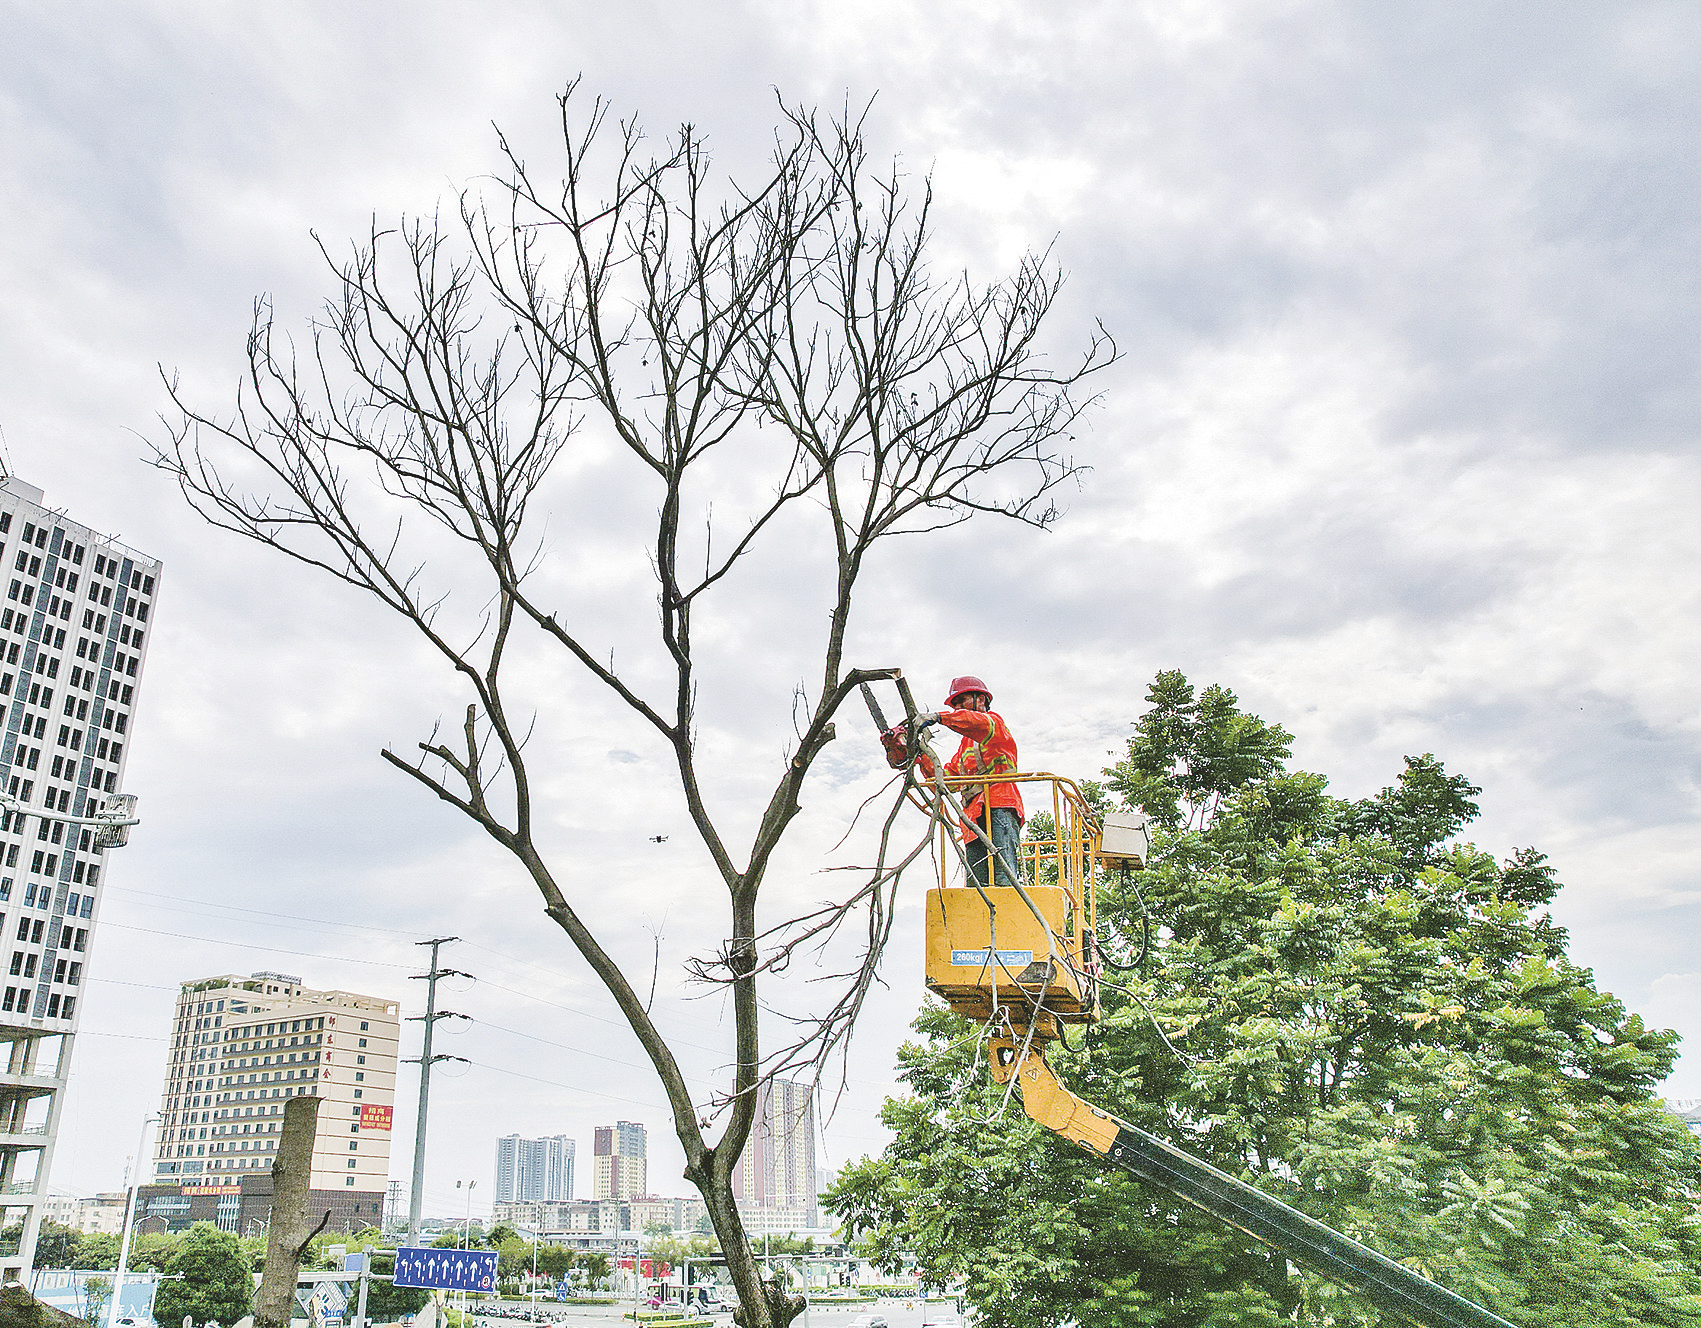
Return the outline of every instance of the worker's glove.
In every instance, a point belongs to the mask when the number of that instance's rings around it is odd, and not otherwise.
[[[908,758],[908,748],[906,731],[902,724],[888,729],[881,733],[881,741],[886,753],[889,766],[894,769],[902,769],[906,766]]]
[[[936,712],[922,712],[917,715],[915,719],[918,729],[940,724],[940,715]]]

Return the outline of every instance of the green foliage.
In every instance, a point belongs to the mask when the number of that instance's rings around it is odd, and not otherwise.
[[[429,1292],[420,1288],[395,1287],[393,1282],[368,1279],[367,1306],[368,1318],[377,1323],[399,1321],[402,1317],[416,1313],[423,1308],[429,1296]],[[371,1270],[375,1274],[390,1276],[394,1274],[394,1254],[374,1251]],[[369,1244],[378,1245],[383,1240],[382,1233],[370,1229],[357,1235],[351,1242],[359,1247]]]
[[[82,1286],[82,1297],[85,1319],[91,1323],[102,1323],[112,1293],[113,1279],[99,1276],[90,1276],[84,1279]]]
[[[677,1237],[668,1226],[654,1231],[647,1229],[642,1249],[647,1256],[677,1267],[687,1258],[703,1258],[715,1252],[716,1245],[710,1240],[695,1233]]]
[[[74,1266],[89,1269],[116,1269],[120,1246],[120,1237],[106,1233],[85,1233],[79,1243]]]
[[[76,1261],[83,1234],[76,1229],[50,1220],[44,1220],[39,1228],[35,1256],[35,1266],[39,1268],[56,1269],[74,1268],[78,1266]]]
[[[1653,1095],[1675,1056],[1676,1035],[1648,1028],[1566,957],[1566,935],[1543,911],[1559,886],[1539,853],[1525,849],[1500,862],[1456,837],[1475,817],[1477,789],[1430,756],[1409,759],[1395,784],[1359,802],[1332,799],[1321,776],[1286,770],[1290,735],[1240,711],[1232,693],[1164,673],[1109,785],[1163,821],[1152,866],[1126,888],[1113,876],[1100,887],[1100,918],[1108,949],[1126,953],[1140,933],[1142,894],[1159,939],[1145,976],[1119,975],[1105,994],[1106,1017],[1073,1053],[1052,1049],[1061,1076],[1087,1099],[1249,1181],[1526,1326],[1580,1328],[1701,1325],[1701,1146]],[[967,1025],[935,1007],[915,1023],[924,1040],[899,1053],[911,1096],[887,1103],[884,1120],[897,1136],[883,1155],[847,1169],[825,1198],[857,1240],[891,1266],[910,1249],[930,1282],[965,1280],[987,1328],[1045,1328],[1070,1319],[1107,1328],[1244,1328],[1290,1322],[1370,1328],[1379,1318],[1359,1301],[1200,1214],[1073,1149],[1001,1105]]]
[[[133,1234],[128,1264],[129,1269],[147,1269],[159,1272],[171,1271],[171,1263],[192,1233],[182,1233],[172,1234],[155,1232]],[[116,1255],[111,1266],[116,1268]]]
[[[594,1288],[605,1283],[610,1275],[612,1266],[607,1255],[599,1252],[588,1252],[575,1258],[575,1269],[581,1271],[587,1285]]]
[[[759,1255],[812,1255],[816,1253],[817,1246],[813,1237],[797,1238],[790,1236],[776,1236],[768,1235],[755,1241],[752,1246]]]
[[[221,1231],[208,1222],[195,1223],[164,1271],[181,1275],[181,1280],[160,1282],[153,1315],[160,1324],[176,1324],[189,1315],[197,1326],[213,1321],[229,1326],[250,1312],[253,1285],[250,1273],[250,1261],[236,1235]]]
[[[576,1253],[568,1248],[551,1244],[540,1244],[537,1253],[537,1267],[539,1274],[556,1281],[568,1278],[574,1270],[576,1262]]]
[[[13,1283],[0,1287],[0,1328],[48,1328],[50,1316],[46,1307],[39,1302],[21,1285]]]

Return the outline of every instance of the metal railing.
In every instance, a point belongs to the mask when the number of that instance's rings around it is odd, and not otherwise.
[[[1099,857],[1100,828],[1079,785],[1070,779],[1043,771],[1000,775],[944,777],[943,782],[966,806],[978,796],[982,798],[982,814],[976,818],[983,832],[989,832],[987,790],[996,783],[1021,785],[1025,804],[1036,801],[1042,805],[1027,805],[1027,832],[1018,849],[1018,865],[1025,884],[1055,885],[1063,890],[1069,906],[1067,934],[1072,938],[1096,928],[1096,879]],[[940,887],[960,883],[958,849],[947,840],[961,828],[940,824]],[[1035,833],[1035,818],[1042,812],[1050,812],[1050,825]],[[989,854],[987,885],[994,882]]]

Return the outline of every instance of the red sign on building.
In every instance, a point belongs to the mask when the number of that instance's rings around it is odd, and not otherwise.
[[[360,1129],[367,1130],[390,1132],[392,1128],[393,1107],[371,1104],[363,1104],[361,1110]]]

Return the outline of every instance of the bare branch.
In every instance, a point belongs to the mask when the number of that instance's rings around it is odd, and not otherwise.
[[[895,671],[846,669],[844,653],[863,567],[883,538],[928,533],[986,514],[1044,527],[1057,518],[1057,490],[1083,473],[1064,446],[1091,399],[1083,385],[1117,356],[1102,328],[1069,368],[1049,370],[1039,341],[1063,280],[1048,254],[1031,255],[1004,281],[941,280],[928,266],[932,187],[868,163],[865,108],[830,121],[784,107],[767,168],[749,183],[720,182],[701,134],[689,124],[655,145],[598,99],[586,107],[574,83],[560,96],[559,180],[531,166],[499,132],[502,178],[460,196],[454,213],[373,227],[343,255],[320,243],[333,289],[299,345],[278,330],[270,301],[256,301],[242,378],[226,415],[196,408],[176,378],[164,377],[173,412],[154,457],[205,520],[355,587],[411,626],[467,691],[458,738],[431,733],[411,761],[386,748],[382,758],[499,843],[537,888],[544,909],[614,998],[666,1090],[690,1177],[708,1205],[751,1326],[773,1328],[792,1313],[762,1292],[731,1188],[767,1076],[809,1069],[817,1078],[849,1036],[877,977],[902,874],[932,841],[893,842],[907,781],[887,807],[873,860],[844,893],[795,918],[761,926],[760,891],[850,692]],[[660,971],[658,936],[647,1000],[602,946],[599,891],[559,880],[537,843],[530,731],[543,699],[524,691],[537,672],[504,668],[520,649],[543,650],[642,720],[671,759],[696,834],[726,893],[724,941],[687,971],[729,992],[734,1044],[728,1079],[694,1095],[651,1011]],[[791,749],[774,751],[773,785],[753,831],[730,843],[720,781],[700,766],[696,706],[705,686],[696,639],[700,614],[741,627],[736,590],[744,567],[790,568],[799,538],[832,555],[832,577],[822,603],[797,609],[797,631],[775,647],[799,650]],[[556,486],[601,484],[588,501],[648,505],[654,523],[631,532],[635,566],[647,561],[654,581],[654,634],[630,671],[616,671],[605,622],[561,598],[579,565],[540,528]],[[759,1037],[764,985],[804,953],[822,963],[813,998],[781,1011],[797,1037],[766,1052]],[[706,1137],[697,1100],[725,1110],[718,1140]],[[453,596],[474,587],[464,619]]]

